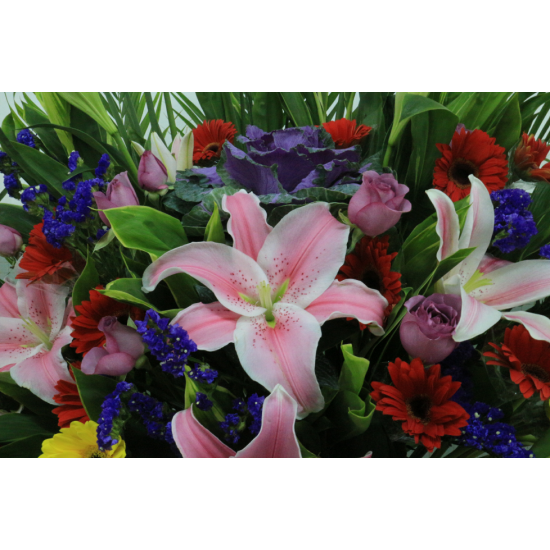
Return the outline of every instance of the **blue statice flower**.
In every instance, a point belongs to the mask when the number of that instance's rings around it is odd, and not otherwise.
[[[109,168],[111,163],[110,158],[108,154],[104,154],[101,158],[95,171],[95,174],[97,178],[103,178]]]
[[[165,432],[165,440],[170,446],[175,447],[176,445],[173,435],[172,430],[172,422],[170,422],[166,425]]]
[[[128,410],[132,413],[137,413],[141,418],[147,430],[149,437],[159,440],[164,440],[165,436],[166,424],[168,419],[164,413],[164,405],[155,399],[147,395],[139,393],[134,393],[128,401]]]
[[[44,210],[44,216],[43,220],[44,224],[42,230],[47,242],[56,248],[61,248],[64,244],[65,240],[72,236],[75,231],[75,227],[71,224],[67,224],[62,221],[58,220],[54,217],[53,213],[47,210]]]
[[[195,403],[198,408],[203,411],[206,412],[210,411],[213,407],[213,402],[209,400],[208,396],[205,394],[201,393],[197,393],[196,396],[196,403]]]
[[[184,329],[177,325],[170,325],[170,319],[160,317],[160,315],[153,310],[149,310],[144,321],[136,321],[137,331],[142,336],[143,340],[148,346],[152,354],[160,363],[163,371],[172,375],[176,378],[184,377],[185,373],[185,369],[190,355],[198,350],[197,346],[190,338],[188,334]]]
[[[34,148],[36,147],[33,134],[27,129],[24,129],[19,132],[16,138],[17,142],[24,145]]]
[[[73,151],[70,155],[68,161],[68,167],[71,172],[74,172],[78,167],[78,160],[80,159],[80,155],[78,151]]]
[[[252,418],[252,422],[249,428],[250,433],[255,436],[259,434],[262,424],[262,420],[263,406],[265,401],[265,397],[259,397],[256,393],[250,397],[247,403],[249,413]]]
[[[526,191],[519,189],[506,189],[492,193],[491,198],[493,202],[498,203],[495,208],[495,230],[494,232],[495,240],[492,244],[499,249],[502,253],[509,253],[515,250],[524,248],[538,232],[532,213],[528,209],[532,201],[531,196]]]
[[[120,382],[117,386],[114,392],[107,397],[102,405],[102,411],[99,420],[97,433],[99,449],[103,451],[109,451],[120,441],[112,438],[112,434],[115,427],[115,421],[120,417],[123,407],[122,398],[123,394],[131,392],[135,387],[131,384]]]
[[[224,439],[229,443],[235,445],[240,441],[240,433],[238,429],[241,423],[241,417],[237,414],[230,414],[226,416],[226,417],[224,422],[220,423],[220,427],[224,433]]]
[[[24,210],[28,212],[33,206],[31,203],[34,203],[41,195],[48,194],[47,186],[43,184],[38,186],[32,186],[25,189],[21,194],[20,200],[23,204]]]
[[[9,195],[13,197],[16,193],[22,189],[21,183],[20,182],[16,175],[12,173],[4,176],[4,185]]]
[[[219,373],[213,369],[203,368],[198,365],[194,365],[196,366],[188,373],[189,378],[196,382],[211,385],[215,382],[219,375]]]
[[[1,161],[8,156],[7,155],[5,152],[4,152],[0,150],[0,161]]]
[[[540,256],[546,258],[546,259],[550,259],[550,245],[545,245],[547,246],[542,247],[540,251]]]
[[[240,441],[241,435],[248,423],[250,435],[257,436],[261,430],[262,424],[263,406],[265,401],[265,397],[261,397],[254,393],[247,401],[240,399],[234,401],[233,406],[233,413],[227,415],[224,422],[220,423],[220,427],[225,435],[225,440],[231,444],[236,444]]]

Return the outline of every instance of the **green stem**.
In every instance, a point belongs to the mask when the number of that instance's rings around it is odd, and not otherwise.
[[[117,147],[124,157],[127,163],[127,167],[129,170],[132,177],[133,181],[137,183],[138,179],[138,172],[133,159],[123,141],[121,136],[118,131],[112,135],[117,145]]]
[[[171,99],[170,92],[164,92],[164,98],[167,111],[168,121],[169,119],[170,130],[172,138],[172,142],[176,137],[178,132],[173,111]]]
[[[393,146],[389,144],[388,145],[384,159],[383,165],[384,167],[388,167],[391,159],[391,156],[393,152]]]
[[[351,120],[353,119],[353,106],[355,98],[356,93],[355,92],[351,92],[350,98],[347,107],[346,119]]]

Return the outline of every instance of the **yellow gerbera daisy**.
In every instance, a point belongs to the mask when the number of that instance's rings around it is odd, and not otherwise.
[[[97,432],[98,424],[94,422],[90,421],[85,424],[78,422],[72,422],[70,428],[62,429],[60,434],[55,435],[52,439],[44,441],[42,447],[42,454],[39,458],[126,458],[126,446],[124,441],[120,441],[111,451],[101,451],[98,446],[97,441]]]

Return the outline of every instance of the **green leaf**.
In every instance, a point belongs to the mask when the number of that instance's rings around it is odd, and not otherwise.
[[[297,127],[308,126],[312,126],[313,124],[310,112],[306,105],[304,98],[300,92],[279,92],[282,98],[287,111]]]
[[[141,206],[129,206],[120,208],[111,209],[104,212],[109,221],[116,236],[125,247],[144,251],[157,258],[165,253],[188,243],[187,237],[181,224],[177,219],[152,208]]]
[[[222,92],[196,92],[197,98],[208,120],[224,119],[225,115],[225,111],[222,96]]]
[[[529,209],[531,211],[539,233],[532,238],[528,246],[523,249],[521,256],[521,260],[525,259],[534,254],[538,256],[541,248],[550,243],[550,210],[548,206],[550,203],[550,185],[544,181],[537,184],[532,196],[532,203]]]
[[[285,120],[283,107],[281,103],[281,99],[279,93],[275,92],[253,92],[253,116],[255,124],[266,132],[270,132],[282,128]]]
[[[340,375],[339,386],[342,391],[348,391],[359,395],[363,387],[364,382],[371,363],[366,359],[353,356],[353,347],[350,343],[349,345],[343,345],[341,349],[344,356],[344,364]]]
[[[550,430],[548,430],[537,442],[533,447],[532,451],[537,458],[550,458]]]
[[[521,135],[522,119],[518,96],[517,92],[511,101],[509,101],[493,134],[496,139],[496,143],[508,151],[518,143]]]
[[[73,305],[75,308],[85,301],[89,301],[89,294],[91,290],[96,288],[100,283],[100,279],[92,255],[88,250],[88,256],[85,268],[75,285],[72,296],[73,300]]]
[[[85,113],[112,135],[118,132],[117,128],[107,112],[103,103],[99,92],[57,92],[64,100],[73,105]]]
[[[118,279],[108,284],[106,289],[98,292],[104,295],[121,302],[130,304],[140,308],[151,309],[158,311],[150,302],[148,295],[144,294],[142,290],[142,279],[132,278],[134,279]]]
[[[451,271],[458,265],[464,261],[476,248],[471,248],[460,250],[451,256],[440,262],[438,267],[435,273],[433,278],[433,282],[437,282],[441,279]]]
[[[220,216],[219,209],[217,204],[215,204],[214,211],[206,228],[205,233],[205,241],[218,243],[225,244],[225,235],[223,227]]]
[[[72,368],[80,397],[87,414],[91,421],[98,422],[101,412],[101,407],[106,397],[115,391],[117,384],[115,380],[102,376],[92,376],[86,375],[76,368]]]
[[[24,211],[21,206],[8,204],[0,204],[0,220],[2,224],[17,230],[27,239],[34,226],[40,223],[40,219],[35,217]]]
[[[52,424],[45,421],[42,417],[18,414],[7,414],[0,417],[0,443],[10,443],[33,436],[39,435],[46,439],[51,437],[58,431],[54,422],[52,430]]]
[[[10,397],[37,415],[42,415],[46,417],[52,414],[52,410],[54,407],[43,401],[28,390],[17,385],[11,376],[9,372],[0,373],[0,392],[9,397]]]
[[[344,391],[339,393],[335,398],[327,411],[327,418],[332,422],[333,427],[330,431],[330,437],[334,444],[342,442],[358,436],[364,433],[369,429],[375,409],[369,397],[366,404],[356,393]]]
[[[0,458],[39,458],[42,453],[42,445],[45,440],[50,438],[40,435],[35,435],[28,438],[17,441],[0,449]]]

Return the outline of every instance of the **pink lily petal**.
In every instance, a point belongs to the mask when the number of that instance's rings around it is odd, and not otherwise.
[[[335,279],[340,267],[344,264],[349,233],[349,228],[335,219],[330,213],[328,203],[315,203],[293,211],[283,218],[267,238],[258,258],[258,263],[268,275],[272,289],[277,292],[287,280],[289,285],[282,302],[295,304],[302,308],[306,308],[329,288]]]
[[[491,272],[486,276],[492,284],[475,290],[470,293],[473,297],[487,305],[500,310],[510,309],[545,298],[550,296],[550,260],[528,260],[508,265]]]
[[[476,248],[476,250],[460,264],[459,270],[463,284],[466,284],[474,274],[484,257],[491,243],[494,230],[494,208],[488,191],[484,184],[478,179],[473,176],[470,177],[471,185],[470,206],[463,231],[459,241],[459,249]]]
[[[493,308],[485,305],[469,295],[462,289],[462,307],[461,318],[453,338],[457,342],[463,342],[472,339],[488,330],[498,323],[501,318],[501,314]]]
[[[453,203],[450,198],[439,190],[432,189],[426,192],[428,196],[435,208],[437,213],[437,222],[436,231],[441,240],[441,245],[437,255],[438,261],[442,261],[456,253],[459,248],[459,236],[460,232],[459,219]]]
[[[257,196],[250,192],[250,194],[243,190],[232,196],[224,195],[222,205],[223,209],[231,215],[227,228],[234,241],[234,248],[246,254],[256,261],[268,235],[271,233],[272,229],[267,223],[267,215],[264,209],[260,207],[260,202]]]
[[[65,317],[66,307],[66,299],[69,293],[69,288],[65,286],[50,285],[46,285],[38,283],[28,285],[27,281],[22,280],[17,282],[18,306],[22,318],[31,320],[48,336],[53,340],[62,328]]]
[[[59,335],[55,341],[51,350],[48,350],[44,345],[39,346],[39,350],[36,354],[13,367],[10,372],[13,379],[19,386],[26,388],[43,400],[53,405],[55,404],[53,398],[58,392],[55,388],[59,381],[73,382],[68,370],[68,366],[63,357],[61,352],[63,347],[67,346],[72,340],[71,334],[72,329],[68,326]]]
[[[177,414],[172,421],[172,431],[175,442],[184,459],[185,458],[228,458],[235,457],[236,453],[224,444],[197,421],[192,408]]]
[[[190,337],[197,345],[199,349],[210,352],[216,351],[234,342],[234,334],[238,320],[241,316],[229,310],[218,302],[206,305],[201,303],[192,306],[183,311],[173,320],[172,324],[176,324],[180,326],[189,333]]]
[[[293,398],[279,385],[264,402],[261,431],[257,437],[243,450],[236,454],[236,458],[301,458],[301,453],[295,430],[297,411],[297,405]]]
[[[0,318],[20,318],[17,295],[15,286],[6,281],[0,289]]]
[[[143,278],[143,285],[145,293],[153,291],[161,281],[172,275],[179,273],[187,273],[202,283],[210,289],[224,306],[234,312],[246,316],[256,316],[264,313],[265,309],[251,304],[243,299],[240,294],[258,300],[258,287],[261,282],[267,282],[267,277],[255,261],[240,251],[218,243],[193,243],[168,252],[146,269]]]
[[[517,322],[523,325],[528,331],[532,338],[543,341],[550,342],[550,319],[544,316],[526,312],[511,312],[503,315],[503,318],[513,322]]]
[[[333,319],[353,317],[366,325],[373,325],[369,330],[379,336],[384,335],[383,324],[384,312],[388,305],[387,301],[378,291],[370,289],[358,281],[349,279],[341,282],[335,281],[329,289],[309,306],[306,311],[314,316],[321,326],[328,321]]]
[[[370,452],[363,458],[369,459],[373,458],[373,454],[374,453]]]
[[[271,391],[279,384],[299,403],[299,418],[303,418],[310,413],[322,410],[324,401],[315,373],[315,355],[321,335],[320,325],[313,315],[294,305],[279,303],[272,309],[276,320],[275,328],[269,328],[263,315],[253,318],[243,317],[238,321],[235,336],[236,349],[243,368],[252,379]]]

